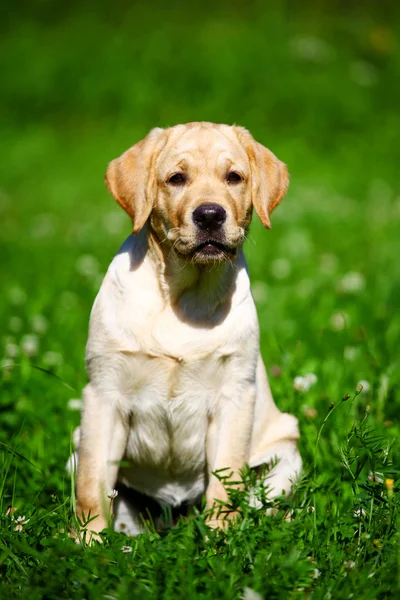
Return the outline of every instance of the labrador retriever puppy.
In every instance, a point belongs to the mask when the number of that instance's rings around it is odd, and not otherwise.
[[[292,482],[302,465],[296,442],[299,437],[297,418],[279,411],[273,401],[259,347],[259,327],[242,248],[254,208],[265,227],[270,229],[270,215],[288,190],[288,168],[241,127],[197,122],[165,129],[155,128],[146,137],[109,164],[105,181],[113,197],[132,217],[132,235],[126,240],[109,267],[92,310],[86,358],[90,382],[85,389],[79,439],[77,485],[77,514],[81,520],[96,516],[87,526],[93,537],[108,525],[110,501],[106,496],[119,482],[160,504],[176,506],[197,503],[205,493],[211,526],[224,526],[225,522],[214,508],[217,501],[228,501],[226,490],[214,472],[227,467],[235,479],[246,462],[251,468],[277,460],[265,483],[271,496],[290,491]],[[116,527],[132,534],[140,530],[137,507],[121,502],[116,509]]]

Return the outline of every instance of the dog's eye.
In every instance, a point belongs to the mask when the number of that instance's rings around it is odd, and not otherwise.
[[[232,184],[236,184],[241,182],[243,179],[241,175],[237,172],[233,171],[229,173],[228,174],[226,178],[228,183]]]
[[[184,184],[186,180],[185,176],[181,173],[176,173],[174,174],[168,178],[167,182],[173,185],[182,185]]]

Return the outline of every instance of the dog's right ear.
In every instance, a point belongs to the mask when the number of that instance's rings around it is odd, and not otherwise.
[[[157,158],[165,142],[164,130],[160,128],[155,128],[142,140],[129,149],[118,158],[110,162],[106,171],[105,180],[107,187],[114,198],[132,218],[132,231],[135,235],[142,229],[150,214],[154,204],[154,191],[155,187],[154,174],[154,166]]]

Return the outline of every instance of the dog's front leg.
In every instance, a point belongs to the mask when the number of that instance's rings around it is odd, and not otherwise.
[[[88,541],[100,538],[95,534],[107,527],[111,516],[110,513],[111,501],[107,496],[108,492],[114,489],[117,479],[119,463],[125,452],[128,430],[122,419],[115,400],[111,400],[100,393],[93,385],[89,384],[84,391],[84,404],[80,432],[79,457],[77,479],[77,505],[76,510],[78,518],[84,523],[91,519],[84,528],[90,532]]]
[[[230,519],[235,516],[235,512],[223,513],[224,509],[218,508],[218,501],[228,502],[228,495],[223,484],[212,472],[227,468],[226,474],[232,473],[232,479],[237,482],[240,478],[240,469],[248,462],[250,449],[256,394],[255,385],[248,385],[245,391],[240,396],[235,398],[225,393],[219,398],[213,415],[210,420],[207,435],[207,460],[209,476],[209,482],[206,492],[206,508],[212,510],[209,525],[223,527],[227,524],[226,518]]]

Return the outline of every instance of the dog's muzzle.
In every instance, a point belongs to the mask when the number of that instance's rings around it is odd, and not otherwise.
[[[226,244],[224,228],[224,224],[227,218],[227,214],[224,208],[220,205],[216,203],[203,203],[194,210],[192,216],[193,221],[196,227],[196,243],[192,257],[199,262],[208,262],[208,260],[225,260],[233,257],[236,251]]]

